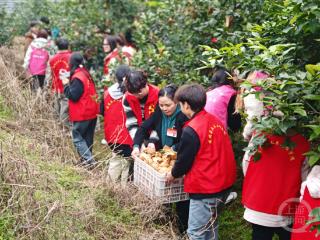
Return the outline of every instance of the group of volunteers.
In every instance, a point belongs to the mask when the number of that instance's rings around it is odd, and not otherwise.
[[[52,41],[48,40],[50,35],[46,29],[38,29],[31,24],[30,32],[33,38],[26,50],[24,67],[32,77],[31,90],[36,91],[42,88],[49,80],[55,99],[55,111],[64,127],[71,128],[73,144],[80,156],[81,165],[90,168],[96,165],[92,147],[98,115],[104,116],[105,141],[112,150],[113,154],[108,163],[108,175],[112,181],[126,184],[133,170],[134,159],[145,146],[156,151],[167,146],[177,152],[177,159],[171,172],[166,175],[167,183],[172,182],[175,178],[184,177],[184,190],[189,194],[190,200],[177,203],[176,208],[181,233],[187,231],[188,237],[193,240],[201,239],[206,240],[218,239],[218,219],[225,204],[233,196],[232,188],[236,180],[237,167],[229,132],[240,131],[242,123],[239,112],[243,111],[246,116],[243,132],[243,137],[251,147],[253,136],[264,134],[268,142],[257,150],[261,158],[257,160],[245,152],[242,164],[244,176],[242,194],[242,202],[245,208],[244,219],[252,224],[252,240],[270,240],[277,234],[280,240],[291,240],[320,239],[315,232],[310,231],[311,226],[306,224],[311,209],[320,206],[320,166],[309,168],[305,154],[310,150],[310,143],[294,129],[289,129],[286,135],[254,132],[254,123],[269,113],[263,102],[264,91],[257,83],[272,78],[267,72],[255,70],[249,72],[243,77],[254,86],[249,90],[235,87],[234,74],[223,67],[217,67],[211,81],[211,87],[207,90],[197,83],[180,86],[169,84],[161,89],[151,84],[145,71],[132,68],[130,64],[137,50],[129,35],[107,35],[101,42],[105,55],[102,81],[109,82],[109,87],[104,88],[103,98],[99,99],[94,80],[86,67],[86,58],[79,52],[71,52],[67,38],[58,38],[53,42],[57,50],[53,56],[48,49]],[[271,111],[281,119],[283,112]],[[290,146],[284,146],[289,140]]]

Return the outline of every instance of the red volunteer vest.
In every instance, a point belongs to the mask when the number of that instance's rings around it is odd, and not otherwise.
[[[149,88],[149,91],[147,100],[144,106],[144,118],[145,120],[149,118],[155,110],[155,108],[158,102],[158,95],[159,89],[155,86],[148,84]],[[138,98],[127,92],[126,91],[125,97],[129,104],[133,112],[137,119],[139,127],[143,122],[142,118],[143,115],[142,115],[140,103]]]
[[[84,68],[77,68],[71,79],[71,81],[76,78],[80,80],[83,83],[84,91],[82,95],[78,101],[76,102],[69,100],[69,110],[70,120],[73,121],[82,121],[94,119],[97,117],[99,107],[97,101],[98,97],[96,92],[95,85],[90,75],[86,69]]]
[[[49,63],[51,68],[52,74],[52,91],[55,92],[59,93],[63,93],[64,89],[62,82],[62,81],[59,77],[59,71],[62,69],[66,69],[64,70],[69,71],[69,60],[72,53],[71,51],[67,50],[66,51],[62,51],[57,53],[50,61]]]
[[[303,201],[299,204],[296,210],[294,223],[293,230],[291,237],[291,240],[320,240],[320,234],[317,238],[316,235],[317,230],[310,231],[310,229],[312,225],[306,225],[307,220],[308,221],[312,219],[309,217],[310,209],[312,210],[312,209],[320,207],[320,199],[318,198],[316,199],[311,197],[308,189],[306,186],[305,191],[303,197]]]
[[[296,144],[295,148],[292,150],[287,147],[285,149],[281,146],[285,140],[285,136],[268,135],[267,138],[270,145],[259,149],[261,157],[258,161],[254,162],[251,157],[243,185],[242,198],[242,202],[245,207],[257,211],[270,214],[288,216],[293,215],[296,204],[293,203],[285,204],[286,200],[299,197],[299,193],[301,182],[301,168],[305,158],[304,154],[309,150],[309,143],[302,135],[298,134],[290,137],[290,140]]]
[[[109,93],[107,89],[104,93],[104,126],[105,138],[108,143],[126,144],[132,146],[133,142],[125,125],[126,120],[126,116],[122,104],[122,98],[118,99],[113,99]]]
[[[200,142],[200,148],[196,156],[193,164],[189,172],[185,175],[184,182],[184,191],[190,193],[211,194],[220,192],[232,186],[236,179],[236,163],[230,139],[224,127],[218,119],[210,114],[203,110],[197,114],[194,118],[189,121],[186,125],[192,128],[198,135]]]
[[[120,62],[122,61],[122,59],[117,48],[115,49],[105,57],[104,62],[104,73],[106,76],[109,72],[109,64],[111,60],[115,58]],[[127,52],[122,52],[123,56],[127,58],[128,60],[129,62],[131,58],[131,55]]]

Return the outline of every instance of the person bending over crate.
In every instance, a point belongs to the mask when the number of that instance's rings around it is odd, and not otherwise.
[[[161,89],[158,94],[158,104],[154,112],[149,119],[145,120],[139,128],[135,135],[134,140],[134,145],[132,153],[133,157],[137,157],[140,152],[140,148],[144,141],[148,139],[152,131],[156,131],[160,139],[149,139],[148,147],[154,150],[162,149],[166,146],[170,147],[176,152],[178,148],[183,126],[188,119],[181,111],[180,107],[174,100],[174,96],[177,89],[177,86],[173,84],[170,84]],[[178,227],[181,234],[184,234],[187,229],[188,218],[189,200],[187,201],[176,202],[176,211],[178,219]]]
[[[145,141],[148,140],[148,147],[152,149],[157,150],[164,148],[165,146],[172,147],[173,151],[177,151],[183,127],[185,123],[188,119],[181,111],[180,107],[174,100],[174,95],[177,89],[177,86],[173,84],[170,84],[161,89],[158,94],[158,103],[153,114],[152,114],[150,118],[144,121],[137,131],[134,138],[134,143],[132,155],[134,156],[138,156],[140,152],[140,148]],[[159,138],[155,139],[153,138],[149,139],[151,131],[156,131]]]
[[[167,174],[167,180],[170,184],[174,179],[184,175],[184,190],[190,195],[190,202],[188,228],[187,233],[191,240],[209,240],[218,239],[218,218],[226,200],[236,179],[236,163],[230,139],[225,129],[219,120],[205,111],[204,107],[206,103],[206,93],[204,88],[198,84],[192,84],[190,85],[185,85],[178,89],[175,95],[175,100],[180,103],[181,111],[190,119],[186,124],[183,130],[177,155],[177,159],[171,172]]]

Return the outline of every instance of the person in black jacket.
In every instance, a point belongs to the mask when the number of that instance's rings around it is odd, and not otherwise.
[[[139,154],[141,146],[145,140],[149,139],[147,146],[156,150],[161,149],[165,146],[169,146],[176,152],[179,148],[179,143],[182,132],[183,127],[188,118],[182,113],[178,104],[174,102],[174,96],[177,89],[177,86],[170,84],[159,91],[159,101],[155,111],[149,119],[145,120],[139,128],[135,135],[134,140],[134,149],[132,155],[136,156]],[[179,231],[183,234],[186,230],[188,225],[189,203],[189,201],[176,202],[176,211]],[[153,130],[157,131],[158,139],[153,138],[149,138],[150,133]]]
[[[132,155],[136,156],[140,153],[140,149],[143,143],[147,141],[147,147],[157,149],[155,150],[161,149],[165,146],[173,147],[173,150],[177,151],[179,146],[179,141],[181,136],[182,130],[184,124],[188,119],[181,111],[179,105],[174,102],[174,95],[178,87],[170,84],[159,91],[159,102],[154,112],[149,119],[145,120],[136,133],[134,139],[134,145]],[[149,138],[151,130],[155,130],[157,132],[158,138]]]

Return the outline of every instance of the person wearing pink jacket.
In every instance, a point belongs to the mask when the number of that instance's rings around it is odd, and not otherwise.
[[[224,68],[219,68],[213,76],[211,80],[212,86],[211,90],[206,93],[207,97],[205,108],[206,111],[212,115],[213,115],[219,119],[226,129],[228,128],[234,131],[238,131],[241,126],[241,117],[239,113],[235,113],[235,104],[237,93],[233,86],[233,80],[230,73]]]

